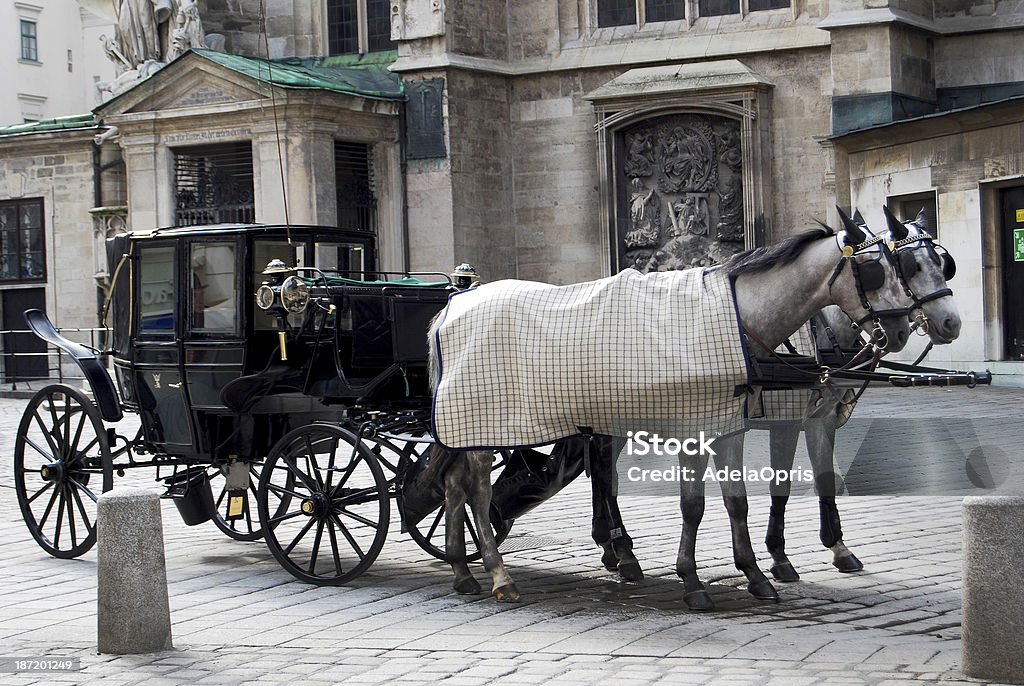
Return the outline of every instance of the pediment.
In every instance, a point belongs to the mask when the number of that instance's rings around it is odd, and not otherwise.
[[[269,98],[268,85],[195,55],[186,56],[164,67],[147,79],[133,85],[98,107],[95,111],[101,116],[108,116],[143,112],[190,111],[200,113],[206,108]]]

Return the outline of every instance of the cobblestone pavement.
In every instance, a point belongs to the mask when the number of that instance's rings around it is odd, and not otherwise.
[[[316,587],[299,583],[279,567],[262,542],[242,543],[227,539],[211,524],[185,528],[172,505],[164,500],[163,511],[174,651],[121,657],[96,654],[96,550],[74,561],[49,558],[32,540],[21,519],[13,488],[11,448],[24,400],[1,399],[0,404],[0,540],[4,542],[0,571],[7,580],[0,598],[0,657],[81,657],[81,672],[0,674],[0,684],[60,683],[147,684],[337,683],[426,683],[443,680],[449,685],[561,683],[678,683],[879,684],[960,682],[960,499],[956,497],[863,496],[841,499],[846,542],[866,564],[861,574],[837,574],[817,540],[817,501],[811,496],[791,500],[787,536],[791,558],[803,576],[801,582],[777,586],[782,602],[766,605],[746,593],[744,579],[732,566],[727,517],[718,497],[710,498],[698,545],[698,563],[719,609],[706,615],[687,612],[673,569],[680,524],[677,500],[665,497],[623,498],[624,515],[648,578],[640,584],[625,584],[604,570],[590,537],[589,483],[583,478],[517,522],[505,546],[507,566],[525,596],[519,605],[497,605],[488,595],[461,597],[450,592],[450,570],[401,533],[394,514],[388,542],[371,571],[345,587]],[[899,414],[940,417],[993,417],[1019,424],[1024,413],[1024,389],[981,388],[973,389],[871,390],[858,408],[858,418],[884,418]],[[767,517],[767,497],[752,498],[749,522],[763,569],[770,565],[760,542]],[[908,435],[891,459],[925,460]],[[766,433],[750,433],[748,451],[766,451]],[[117,483],[152,478],[138,472]]]

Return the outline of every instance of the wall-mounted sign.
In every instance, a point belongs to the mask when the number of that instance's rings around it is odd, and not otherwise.
[[[1024,228],[1018,228],[1013,230],[1013,257],[1015,262],[1024,262]]]
[[[1015,209],[1015,221],[1018,223],[1024,223],[1024,209]]]

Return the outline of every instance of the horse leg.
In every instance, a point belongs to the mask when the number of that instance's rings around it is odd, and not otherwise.
[[[779,595],[758,566],[751,542],[747,523],[748,507],[745,485],[742,479],[735,481],[721,481],[723,498],[730,521],[735,568],[744,573],[748,581],[748,591],[758,599],[777,601]],[[730,473],[734,470],[742,470],[743,434],[716,440],[714,445],[717,453],[715,460],[716,466],[727,469]]]
[[[701,455],[690,458],[680,458],[680,465],[683,469],[684,478],[680,479],[680,507],[682,515],[682,523],[680,541],[675,570],[684,583],[683,599],[689,609],[696,611],[706,611],[714,609],[713,601],[698,576],[695,556],[696,536],[705,511],[705,500],[703,476],[707,465],[707,458]]]
[[[643,572],[632,551],[633,541],[626,531],[617,504],[617,474],[615,470],[615,459],[611,437],[602,436],[594,439],[591,455],[591,473],[593,509],[592,532],[593,539],[604,551],[601,561],[607,570],[617,572],[624,581],[643,581]]]
[[[822,544],[833,552],[833,565],[841,572],[855,572],[863,569],[863,563],[844,545],[841,523],[835,496],[837,491],[836,476],[834,470],[835,420],[830,413],[826,419],[808,421],[805,430],[808,450],[819,498],[820,529],[819,534]]]
[[[490,478],[494,454],[483,451],[474,451],[468,453],[466,457],[468,482],[468,499],[472,509],[477,532],[477,542],[480,547],[485,568],[492,577],[492,590],[498,602],[516,602],[521,599],[521,595],[505,569],[491,525],[490,513],[492,490]]]
[[[771,495],[771,507],[765,539],[766,548],[773,558],[773,564],[770,571],[775,579],[782,582],[794,582],[799,580],[799,575],[789,560],[785,550],[785,513],[791,489],[790,480],[771,480],[769,487]],[[793,466],[800,428],[794,423],[779,423],[770,426],[770,455],[772,470],[789,472]]]
[[[466,559],[466,548],[464,528],[465,522],[465,506],[469,495],[467,487],[469,480],[469,458],[462,453],[451,456],[444,475],[445,497],[446,555],[455,576],[453,587],[458,594],[476,594],[481,592],[481,587],[470,572]]]

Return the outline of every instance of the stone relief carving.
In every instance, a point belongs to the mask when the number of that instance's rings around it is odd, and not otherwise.
[[[644,121],[620,133],[621,155],[617,177],[620,181],[618,202],[629,206],[628,214],[620,212],[617,233],[621,268],[632,267],[644,272],[708,266],[721,262],[744,248],[742,173],[742,155],[738,122],[727,118],[690,114],[675,114]]]
[[[393,40],[405,40],[423,38],[444,35],[445,29],[445,9],[444,0],[391,0],[391,36]]]
[[[110,20],[115,24],[115,36],[111,38],[105,35],[100,37],[107,57],[114,63],[117,76],[113,81],[96,84],[100,91],[109,97],[128,88],[156,72],[163,66],[191,48],[206,48],[207,44],[196,0],[78,0],[81,5],[90,11]]]

